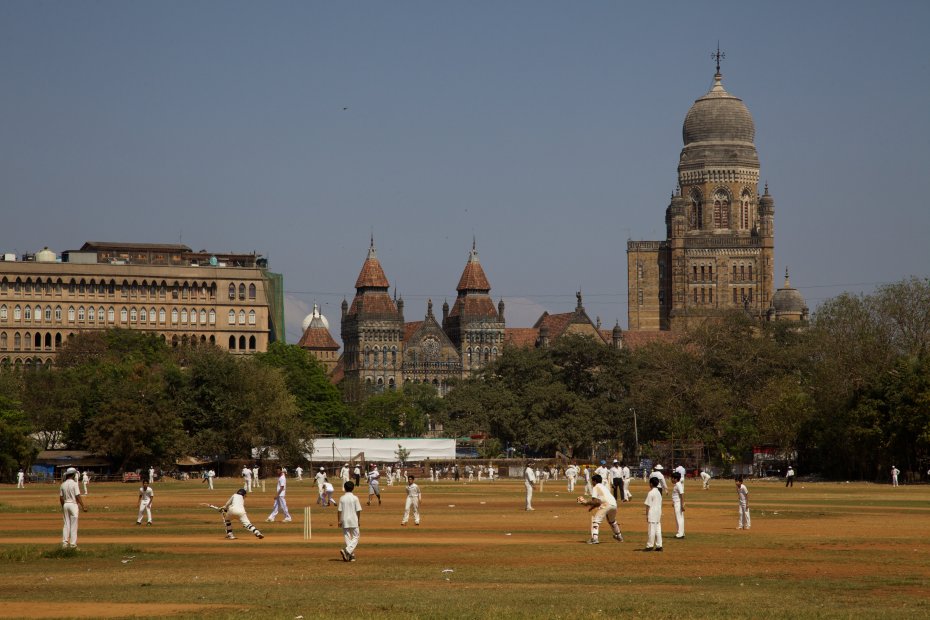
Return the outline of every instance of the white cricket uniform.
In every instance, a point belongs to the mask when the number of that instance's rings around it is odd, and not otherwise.
[[[343,466],[340,471],[340,478],[345,482],[349,480],[349,470],[348,466]]]
[[[648,530],[648,535],[646,548],[650,549],[654,547],[660,548],[663,547],[661,529],[662,503],[662,493],[656,488],[651,488],[644,503],[648,508],[647,516]]]
[[[900,472],[895,466],[891,471],[892,475],[892,479],[893,487],[898,487],[899,485],[898,479]]]
[[[63,501],[62,507],[63,517],[62,546],[66,546],[75,547],[77,543],[78,531],[79,506],[76,499],[80,496],[80,490],[78,484],[73,478],[69,478],[62,483],[60,487],[60,497]]]
[[[155,472],[154,468],[150,467],[148,471],[149,479],[149,484],[151,484],[154,482]]]
[[[154,492],[151,487],[139,487],[140,498],[139,509],[137,519],[137,525],[142,522],[143,515],[147,516],[147,523],[152,524],[152,518],[151,505],[153,501]]]
[[[214,483],[215,471],[211,469],[207,473],[207,480],[209,488],[209,489],[213,490],[214,488]]]
[[[488,476],[490,481],[494,481],[496,471],[494,467],[489,465],[488,470]]]
[[[278,479],[276,489],[276,497],[274,501],[273,509],[268,518],[269,522],[274,520],[280,510],[284,515],[284,521],[290,521],[291,517],[286,502],[286,475],[282,472]]]
[[[659,486],[660,492],[665,493],[667,492],[667,487],[665,478],[661,471],[653,470],[649,475],[649,479],[656,478],[659,480]]]
[[[90,477],[87,471],[83,471],[81,480],[83,487],[83,494],[84,496],[88,495],[88,484],[90,480]]]
[[[629,501],[632,497],[629,487],[631,478],[631,474],[630,470],[628,466],[623,466],[621,476],[622,480],[623,492],[623,501]]]
[[[17,476],[17,488],[24,488],[24,483],[25,475],[23,471],[18,471]]]
[[[536,481],[536,475],[532,467],[527,466],[524,473],[524,479],[526,495],[526,499],[525,510],[529,511],[534,510],[532,506],[533,489],[533,485]]]
[[[673,471],[677,472],[680,474],[682,483],[686,478],[686,472],[685,468],[681,465],[678,465]]]
[[[303,468],[299,466],[295,469],[296,476],[297,474],[297,479],[298,481],[302,481]]]
[[[393,470],[392,466],[388,466],[386,470],[387,478],[388,482],[388,486],[393,486],[394,480]]]
[[[358,498],[350,492],[346,492],[339,500],[338,505],[339,521],[343,530],[346,552],[351,555],[358,544],[360,536],[358,513],[362,511],[362,507]]]
[[[684,493],[684,486],[682,482],[678,480],[673,487],[672,494],[672,499],[677,527],[676,537],[680,538],[685,536],[685,527],[684,516],[682,508],[682,497]]]
[[[326,475],[324,471],[320,470],[315,474],[314,478],[316,482],[318,489],[319,497],[322,497],[324,485],[326,479]]]
[[[243,488],[247,491],[251,491],[252,487],[252,471],[248,467],[244,467],[242,471],[243,483]]]
[[[739,516],[738,529],[750,529],[751,524],[749,507],[748,504],[748,496],[749,492],[745,484],[741,484],[738,489],[739,511]]]
[[[257,537],[261,538],[262,534],[250,521],[246,513],[243,496],[235,492],[221,508],[221,512],[223,516],[228,537],[232,534],[231,522],[229,520],[229,516],[238,518],[243,527],[252,533]]]
[[[710,481],[712,476],[706,471],[701,471],[700,476],[702,481],[703,489],[708,489]]]
[[[259,473],[259,468],[255,466],[252,470],[252,481],[253,487],[257,487],[259,483],[260,478]]]
[[[583,471],[585,482],[585,489],[584,493],[589,496],[593,491],[591,480],[591,472],[586,466]]]
[[[544,471],[542,473],[538,468],[535,472],[537,483],[538,481],[540,493],[544,490],[544,483],[547,478]]]
[[[593,511],[591,518],[591,541],[598,541],[600,525],[606,517],[615,535],[620,535],[620,528],[617,522],[617,502],[607,484],[603,482],[595,485],[591,497],[598,500],[602,503]]]
[[[407,524],[411,510],[413,511],[414,521],[416,525],[419,525],[420,521],[419,505],[421,496],[420,487],[415,483],[407,484],[407,494],[404,513],[402,521],[402,525]]]
[[[577,478],[578,472],[577,468],[573,465],[571,465],[565,470],[565,474],[567,479],[567,492],[573,492],[574,490]]]
[[[379,480],[380,476],[380,472],[376,469],[372,469],[367,475],[369,490],[368,497],[369,495],[369,503],[371,495],[380,496],[380,484]]]
[[[327,481],[323,485],[323,490],[321,494],[321,498],[322,504],[324,508],[328,507],[331,504],[335,505],[336,501],[333,499],[334,489],[333,485]]]

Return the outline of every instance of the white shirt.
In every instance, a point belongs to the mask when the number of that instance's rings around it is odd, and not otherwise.
[[[237,493],[234,493],[222,508],[234,513],[240,513],[245,511],[244,504],[244,496]]]
[[[325,473],[323,471],[319,471],[315,476],[318,485],[320,485],[324,484],[324,480],[326,477]]]
[[[380,477],[380,472],[376,469],[372,469],[374,470],[369,471],[367,475],[370,484],[372,483],[377,484]]]
[[[340,516],[340,520],[343,528],[354,528],[359,527],[358,514],[362,509],[359,499],[350,492],[346,492],[340,499],[338,505],[338,511]]]
[[[323,483],[323,489],[324,493],[328,493],[330,494],[334,492],[334,488],[332,484],[327,481]]]
[[[242,473],[243,478],[248,481],[252,479],[252,474],[251,470],[247,468],[243,468]]]
[[[630,470],[628,466],[625,466],[622,468],[622,472],[621,476],[623,480],[630,480],[631,476],[631,474]]]
[[[794,477],[795,475],[793,468],[789,467],[786,474],[786,477]]]
[[[648,508],[647,521],[651,523],[657,523],[661,522],[662,506],[662,495],[658,488],[652,488],[647,495],[644,503]]]
[[[80,494],[80,490],[76,481],[72,479],[67,479],[60,485],[60,497],[64,499],[64,503],[77,503],[77,498]]]
[[[568,467],[565,471],[565,475],[566,477],[570,477],[572,478],[577,477],[578,473],[578,471],[576,467],[572,465]]]
[[[524,477],[526,483],[532,484],[536,482],[536,475],[533,469],[528,466],[525,470]]]
[[[739,504],[744,507],[748,506],[748,496],[749,492],[746,486],[743,483],[738,489]]]
[[[139,491],[141,496],[140,499],[141,503],[146,504],[150,503],[153,499],[154,493],[153,489],[150,487],[140,487]]]
[[[678,480],[673,487],[672,494],[672,500],[674,504],[681,504],[681,497],[684,493],[684,487],[682,482]]]
[[[349,477],[349,468],[345,466],[341,468],[340,473],[340,477],[345,481],[347,481]]]
[[[659,471],[656,470],[651,472],[649,476],[650,479],[655,478],[659,479],[660,483],[658,488],[663,491],[667,488],[666,481],[663,474]]]
[[[286,475],[282,472],[278,479],[276,490],[276,494],[279,491],[278,495],[282,497],[286,495]]]
[[[605,466],[601,466],[595,470],[595,474],[600,475],[603,482],[608,480],[609,471]]]
[[[686,471],[684,467],[680,465],[673,470],[681,475],[681,480],[684,481],[686,476]]]
[[[584,478],[586,482],[590,482],[591,476],[590,470],[588,468],[584,468],[583,470]]]
[[[420,498],[420,489],[416,483],[412,483],[407,486],[407,496],[414,499],[418,501]]]
[[[601,500],[601,505],[607,505],[611,508],[617,508],[617,503],[606,483],[603,482],[598,484],[593,488],[592,497]]]
[[[711,477],[711,476],[708,472],[704,471],[702,471],[700,475],[701,479],[707,481],[705,480],[709,480]]]
[[[17,474],[17,480],[19,481],[23,481],[24,479],[24,472],[20,471]]]
[[[610,468],[609,473],[610,478],[611,482],[615,479],[622,478],[622,470],[619,465],[615,465]]]
[[[361,475],[361,472],[360,467],[356,466],[353,471],[354,475],[359,476]]]
[[[215,471],[211,469],[207,472],[207,476],[208,478],[212,478],[215,477]]]
[[[89,474],[85,471],[82,475],[82,482],[85,483],[85,484],[89,482],[90,478],[89,479]]]

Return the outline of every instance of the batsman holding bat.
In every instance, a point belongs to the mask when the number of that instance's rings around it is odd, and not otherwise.
[[[591,537],[587,544],[599,544],[599,530],[601,522],[606,518],[613,531],[613,538],[619,542],[623,542],[623,537],[617,519],[617,502],[610,490],[604,482],[600,474],[594,474],[592,478],[593,488],[590,500],[582,496],[577,498],[578,503],[589,507],[589,511],[595,511],[591,518]]]
[[[211,508],[220,512],[223,517],[226,528],[226,538],[232,540],[237,539],[232,531],[232,525],[230,520],[230,516],[238,518],[245,529],[253,533],[257,538],[261,539],[265,536],[252,525],[245,511],[244,502],[247,492],[244,488],[236,491],[222,507],[206,504]]]

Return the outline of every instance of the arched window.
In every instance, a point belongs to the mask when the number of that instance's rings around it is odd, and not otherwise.
[[[50,350],[52,346],[52,340],[51,333],[46,333],[44,339],[44,345],[47,350]]]
[[[695,230],[703,228],[703,198],[700,191],[695,188],[691,190],[690,195],[691,204],[689,212],[689,228]]]
[[[228,317],[228,324],[230,325],[234,325],[236,321],[236,315],[234,310],[229,310]]]
[[[166,311],[164,308],[160,308],[158,312],[158,321],[162,324],[166,322]]]
[[[696,304],[697,304],[698,300],[698,292],[696,288],[694,289],[693,290],[693,303]]]
[[[236,291],[234,283],[230,283],[228,289],[228,295],[229,299],[235,299],[235,293]]]
[[[115,311],[113,307],[109,307],[107,310],[107,321],[111,323],[115,322]]]
[[[178,310],[175,307],[171,312],[171,323],[174,324],[178,324],[179,314]]]
[[[20,306],[16,305],[13,310],[13,317],[14,321],[18,321],[21,320],[22,316],[22,311]]]
[[[724,190],[718,190],[714,195],[714,211],[713,215],[715,228],[729,228],[729,215],[730,201],[729,196]]]
[[[134,323],[137,322],[138,318],[138,314],[137,310],[134,306],[130,311],[130,321]]]
[[[206,324],[207,322],[207,314],[206,310],[202,309],[200,311],[200,323],[202,324]]]
[[[248,298],[254,300],[256,297],[256,287],[254,283],[251,283],[248,288]]]
[[[392,365],[396,367],[397,361],[397,347],[393,346],[391,350],[391,361]]]
[[[193,324],[197,324],[198,320],[198,313],[196,309],[192,309],[190,312],[190,322]]]
[[[749,280],[752,280],[753,278],[753,267],[751,263],[749,266],[748,264],[748,276]]]
[[[37,350],[41,350],[42,344],[42,336],[40,333],[36,332],[34,336],[34,348]]]
[[[239,349],[241,350],[245,350],[246,348],[246,339],[244,335],[239,337]]]
[[[24,310],[24,320],[28,321],[31,320],[32,316],[32,311],[31,307],[27,305]]]
[[[55,346],[56,349],[60,347],[62,343],[62,338],[61,333],[56,333],[55,336],[54,340]]]
[[[243,326],[246,322],[246,315],[244,310],[240,310],[239,313],[239,324]]]
[[[234,336],[230,336],[229,338],[228,347],[231,350],[235,350],[236,346],[236,340]]]
[[[7,321],[8,319],[8,309],[7,307],[4,303],[0,308],[0,321]]]
[[[209,312],[209,322],[211,325],[216,323],[216,314],[215,310],[211,309]]]
[[[68,310],[68,321],[70,322],[74,322],[75,320],[75,308],[71,305]]]
[[[153,306],[149,311],[149,320],[151,323],[155,323],[157,319],[157,314],[156,310]]]
[[[61,306],[56,306],[55,311],[55,320],[59,323],[62,319],[62,310]],[[101,315],[102,317],[102,312]]]
[[[240,283],[238,288],[239,294],[239,298],[241,299],[245,299],[246,295],[246,288],[244,284],[245,283]]]
[[[740,278],[741,280],[745,280],[745,265],[740,265]]]
[[[751,194],[748,190],[744,190],[741,195],[740,206],[740,228],[747,231],[750,227],[750,210]]]
[[[87,313],[87,317],[88,321],[93,322],[97,321],[96,320],[96,312],[94,307],[91,305],[88,309]]]
[[[0,349],[6,350],[8,347],[8,335],[6,332],[2,332],[1,334],[0,332]]]
[[[255,351],[256,347],[256,340],[255,336],[250,336],[248,344],[249,350]]]
[[[180,315],[181,323],[187,323],[188,321],[188,310],[185,308],[181,310]]]
[[[256,314],[254,310],[250,310],[248,316],[248,324],[251,325],[255,325],[256,323]]]
[[[52,310],[50,306],[46,306],[44,313],[44,317],[46,321],[51,321],[52,319]]]
[[[34,307],[33,315],[35,321],[41,321],[42,317],[42,308],[38,305]]]
[[[21,348],[21,343],[22,337],[18,332],[14,334],[14,350],[20,350]]]
[[[125,307],[120,309],[120,322],[124,323],[127,322],[128,317],[128,313],[126,308]]]

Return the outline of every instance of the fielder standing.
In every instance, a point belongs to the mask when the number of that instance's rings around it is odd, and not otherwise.
[[[152,526],[152,512],[151,512],[153,501],[154,492],[147,482],[143,480],[142,486],[139,490],[139,509],[137,519],[137,525],[141,525],[143,516],[144,514],[147,518],[147,525]]]
[[[346,481],[344,485],[345,494],[340,499],[338,506],[338,524],[343,530],[345,546],[340,552],[344,561],[355,561],[354,551],[358,544],[360,537],[360,516],[362,509],[359,499],[352,493],[355,486],[351,481]]]
[[[648,527],[648,536],[645,551],[663,551],[661,527],[662,503],[662,493],[659,489],[660,479],[653,477],[649,477],[649,483],[651,488],[647,495],[645,502],[646,508],[646,516]]]
[[[283,512],[284,516],[283,522],[287,523],[292,521],[286,502],[286,487],[287,483],[283,467],[279,466],[275,469],[278,476],[276,489],[276,493],[272,512],[266,520],[270,523],[274,521],[279,511]]]
[[[325,471],[325,468],[321,466],[318,472],[314,476],[318,489],[318,497],[322,498],[324,488],[324,484],[327,478]]]
[[[532,503],[533,491],[533,486],[536,482],[536,475],[533,467],[533,463],[529,462],[525,469],[524,476],[525,490],[526,494],[525,503],[525,511],[533,511]]]
[[[252,471],[246,464],[242,470],[243,484],[243,488],[249,493],[252,489]]]
[[[737,489],[739,505],[739,516],[738,529],[744,529],[749,530],[751,525],[750,514],[748,503],[748,497],[749,491],[743,482],[743,478],[740,476],[735,479]]]
[[[412,509],[415,525],[420,525],[420,519],[419,506],[421,499],[421,492],[419,487],[415,482],[415,478],[412,474],[407,477],[408,484],[406,488],[407,494],[404,513],[401,525],[406,526]]]
[[[369,507],[371,504],[371,498],[373,494],[378,498],[378,504],[381,505],[380,484],[379,482],[380,474],[375,463],[370,464],[370,470],[367,474],[367,479],[369,488],[367,504]]]
[[[77,544],[79,510],[88,511],[82,500],[79,486],[75,479],[77,472],[76,468],[70,467],[65,472],[64,481],[60,486],[59,497],[63,515],[62,548],[75,548]]]
[[[682,480],[682,474],[677,470],[672,473],[672,477],[675,483],[672,492],[672,498],[677,527],[677,531],[675,537],[677,539],[683,539],[685,536],[685,528],[684,513],[685,509],[683,497],[684,493],[684,488]]]
[[[578,468],[572,463],[566,468],[565,473],[567,480],[567,492],[573,492],[574,490],[578,474]]]
[[[24,488],[24,483],[25,475],[23,469],[19,469],[18,473],[17,474],[17,488]]]

